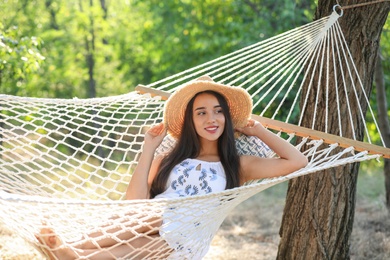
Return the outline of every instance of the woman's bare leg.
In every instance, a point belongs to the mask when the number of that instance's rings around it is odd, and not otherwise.
[[[134,239],[130,242],[118,245],[105,250],[93,249],[80,250],[80,256],[88,257],[88,259],[95,260],[118,259],[118,258],[133,259],[166,259],[173,251],[164,240],[159,237],[159,235],[155,235],[153,236],[149,236],[141,237]]]
[[[63,260],[83,258],[87,257],[87,259],[95,260],[106,259],[128,258],[133,259],[142,259],[146,258],[151,259],[155,258],[161,259],[159,258],[166,259],[173,251],[163,239],[161,239],[159,235],[153,235],[134,238],[129,241],[125,241],[122,243],[118,243],[108,247],[89,249],[79,249],[73,248],[62,243],[61,241],[52,230],[48,228],[42,229],[40,235],[36,237],[44,247],[43,249],[48,256],[52,260],[58,259]]]
[[[119,218],[114,217],[110,219],[114,222],[109,224],[98,227],[96,231],[92,231],[84,235],[82,240],[69,243],[74,247],[80,249],[95,249],[101,247],[109,247],[116,244],[121,241],[129,241],[140,234],[151,236],[159,234],[159,228],[162,222],[161,218],[155,217],[140,221],[136,218],[119,219]]]

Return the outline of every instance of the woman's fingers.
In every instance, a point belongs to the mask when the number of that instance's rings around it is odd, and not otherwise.
[[[150,136],[151,138],[155,138],[159,137],[163,138],[166,134],[166,129],[163,123],[159,123],[159,124],[153,126],[148,130],[146,134]]]
[[[253,119],[249,119],[246,127],[254,127],[259,124],[261,123]]]
[[[153,134],[154,135],[159,135],[163,133],[165,129],[164,125],[163,123],[159,123],[159,124],[152,126],[148,131],[148,132]]]

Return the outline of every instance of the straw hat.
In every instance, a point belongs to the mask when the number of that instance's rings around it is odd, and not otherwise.
[[[181,135],[182,126],[184,121],[185,111],[189,102],[197,93],[209,90],[217,92],[224,96],[229,106],[233,124],[234,127],[244,127],[247,123],[252,111],[252,99],[246,90],[242,88],[220,84],[215,82],[208,76],[204,76],[194,81],[184,84],[169,97],[165,104],[164,119],[165,124],[170,135],[177,139]]]

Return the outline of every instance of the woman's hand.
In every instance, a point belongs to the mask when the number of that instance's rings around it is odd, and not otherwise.
[[[308,162],[307,158],[297,149],[287,141],[267,129],[258,121],[250,119],[245,127],[236,129],[238,131],[249,136],[255,136],[259,138],[274,152],[279,156],[272,158],[264,158],[247,155],[241,156],[241,162],[242,172],[240,181],[242,184],[250,180],[275,177],[288,174],[306,166]]]
[[[145,134],[144,142],[145,144],[153,149],[157,149],[158,145],[159,146],[166,135],[167,132],[165,127],[163,123],[159,123],[159,124],[152,126]]]
[[[249,119],[247,125],[244,127],[240,128],[236,128],[236,130],[248,136],[258,136],[259,132],[265,129],[260,122],[257,121],[253,119]]]
[[[154,154],[156,150],[161,143],[165,136],[167,131],[163,123],[161,123],[151,127],[145,134],[143,151],[142,152],[137,165],[134,171],[130,182],[126,192],[126,199],[150,199],[150,186],[157,173],[158,166],[161,160],[154,160]]]

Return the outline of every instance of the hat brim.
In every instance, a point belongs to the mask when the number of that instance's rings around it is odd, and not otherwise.
[[[164,114],[164,122],[169,134],[176,138],[180,136],[182,130],[182,126],[184,121],[185,111],[190,100],[198,93],[206,91],[214,91],[220,93],[226,100],[229,107],[234,128],[243,127],[247,124],[252,112],[252,99],[245,89],[238,87],[225,85],[207,80],[197,80],[186,84],[181,87],[169,97],[165,105]]]

